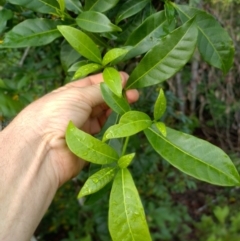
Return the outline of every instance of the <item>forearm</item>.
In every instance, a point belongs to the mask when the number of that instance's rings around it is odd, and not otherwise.
[[[31,130],[26,130],[27,124],[21,126],[21,121],[17,120],[8,126],[5,130],[0,133],[0,240],[8,241],[15,240],[24,241],[29,240],[48,207],[58,187],[58,183],[55,181],[56,179],[50,171],[53,168],[48,168],[51,163],[47,161],[48,155],[48,150],[45,142],[39,138],[39,136]]]

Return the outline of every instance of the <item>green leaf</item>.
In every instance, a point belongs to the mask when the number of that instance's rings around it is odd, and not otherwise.
[[[125,155],[121,157],[118,161],[118,166],[121,168],[126,168],[130,165],[132,161],[135,156],[135,153],[133,153],[131,154]]]
[[[79,61],[73,64],[68,70],[68,72],[75,72],[81,67],[89,63],[89,61],[87,60],[83,60]]]
[[[117,113],[121,115],[122,115],[127,112],[130,111],[131,108],[130,108],[129,104],[125,98],[121,95],[121,97],[119,97],[113,93],[105,83],[101,83],[101,92],[104,100],[111,109]]]
[[[161,88],[157,99],[154,106],[154,119],[156,120],[160,119],[163,115],[166,109],[166,99],[164,93],[164,92]]]
[[[122,95],[122,79],[120,73],[114,68],[110,67],[106,67],[103,72],[103,77],[104,81],[108,86],[112,92],[120,98]]]
[[[78,0],[65,0],[66,2],[66,7],[68,10],[73,12],[77,14],[81,12],[82,12],[82,5],[80,1]]]
[[[74,80],[85,77],[86,76],[90,74],[90,73],[94,73],[102,69],[103,67],[104,66],[94,63],[91,63],[84,65],[80,67],[79,68],[75,73],[72,79]]]
[[[159,41],[159,39],[168,34],[175,28],[175,23],[173,22],[169,24],[165,16],[165,15],[164,11],[161,11],[154,14],[153,14],[149,17],[132,32],[127,41],[124,45],[134,46],[127,54],[124,58],[125,60],[142,54],[148,51],[154,47]]]
[[[239,175],[235,167],[228,156],[219,148],[205,141],[190,135],[179,132],[170,128],[167,128],[167,137],[162,136],[155,128],[149,128],[144,131],[148,140],[154,149],[165,159],[170,163],[181,171],[200,180],[211,183],[212,184],[224,186],[234,186],[240,184],[240,180]]]
[[[226,74],[230,69],[233,63],[234,57],[234,44],[227,31],[223,28],[221,26],[213,16],[205,12],[198,9],[189,7],[189,6],[173,4],[179,14],[182,21],[184,22],[196,15],[196,23],[198,27],[199,32],[198,37],[198,48],[201,55],[204,60],[211,65],[222,70]]]
[[[69,148],[74,154],[83,159],[90,162],[98,164],[105,164],[112,163],[118,161],[119,158],[117,152],[112,148],[105,143],[84,132],[80,130],[76,127],[74,125],[71,121],[67,127],[66,136],[66,141]]]
[[[166,125],[162,122],[158,122],[156,123],[155,124],[155,125],[160,132],[165,138],[167,135]]]
[[[102,63],[104,66],[110,63],[120,57],[126,54],[129,51],[126,49],[118,48],[114,48],[110,50],[104,55]]]
[[[119,171],[116,176],[114,180],[110,196],[109,213],[109,230],[113,241],[127,240],[132,241],[150,241],[152,240],[150,235],[145,217],[144,211],[138,192],[136,188],[130,172],[125,168]]]
[[[100,36],[98,35],[100,34],[87,32],[86,33],[95,43],[96,44],[99,46],[101,46],[105,48],[109,48],[108,44],[105,39]]]
[[[58,29],[69,43],[73,48],[83,56],[88,59],[98,63],[101,64],[102,60],[100,51],[95,43],[83,32],[75,28],[68,26],[67,26],[61,25],[63,26],[58,26]]]
[[[165,1],[164,7],[165,9],[165,14],[169,23],[170,23],[174,20],[175,16],[175,9],[172,4],[168,1]]]
[[[123,31],[119,27],[111,23],[111,22],[104,14],[97,12],[92,11],[88,11],[86,12],[82,12],[76,19],[78,26],[87,31],[92,32],[101,33],[106,32]]]
[[[85,1],[85,8],[84,6],[85,11],[92,11],[101,12],[105,12],[110,9],[114,7],[119,1],[120,0],[89,0]]]
[[[151,50],[147,53],[138,65],[131,74],[127,83],[127,89],[134,88],[139,88],[153,85],[164,81],[171,77],[183,67],[188,61],[191,57],[195,49],[197,38],[197,34],[198,32],[193,19],[192,19],[165,37],[161,39],[159,43]]]
[[[0,10],[0,32],[1,34],[4,30],[7,24],[7,21],[13,18],[13,12],[11,10],[5,9],[4,8]]]
[[[114,125],[108,128],[104,134],[103,138],[103,142],[109,139],[127,137],[135,134],[139,132],[144,130],[150,126],[151,126],[152,122],[149,116],[146,114],[142,112],[136,111],[129,111],[122,116],[119,121],[119,124]]]
[[[58,8],[58,5],[56,0],[47,0],[47,2],[46,2],[39,0],[30,0],[32,1],[26,0],[8,0],[9,3],[18,5],[24,7],[28,9],[30,9],[36,12],[45,13],[56,13],[56,9]]]
[[[57,38],[61,36],[58,30],[57,29],[57,25],[62,24],[62,23],[63,22],[59,21],[44,19],[28,19],[15,26],[12,30],[5,34],[3,42],[4,43],[0,45],[0,47],[9,48],[19,48],[33,46],[38,46],[45,45],[50,43]]]
[[[94,174],[87,179],[78,195],[78,199],[82,197],[96,192],[103,188],[103,187],[111,181],[112,181],[116,172],[116,167],[108,167],[104,168]]]
[[[65,4],[65,0],[57,0],[57,1],[59,5],[61,13],[62,12],[66,11],[65,10],[66,5]]]
[[[151,0],[128,0],[123,4],[121,5],[116,18],[116,24],[117,24],[124,19],[132,16],[141,11],[150,1]]]

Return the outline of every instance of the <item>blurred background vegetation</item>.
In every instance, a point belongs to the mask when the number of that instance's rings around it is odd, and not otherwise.
[[[236,50],[234,65],[229,73],[225,76],[218,70],[204,63],[197,52],[193,56],[192,61],[187,64],[184,69],[166,83],[146,89],[140,91],[141,97],[134,107],[151,114],[159,88],[163,87],[166,93],[168,101],[168,107],[164,119],[167,125],[185,132],[193,134],[218,146],[228,153],[240,171],[240,17],[240,0],[200,0],[184,1],[180,0],[176,3],[188,3],[212,13],[228,31],[234,42]],[[143,136],[139,134],[138,138],[131,138],[129,149],[136,149],[137,155],[131,169],[145,208],[147,218],[154,241],[190,241],[194,240],[205,241],[234,241],[240,240],[240,189],[216,187],[196,180],[181,173],[159,157],[148,145]],[[64,55],[68,49],[61,46],[63,41],[58,39],[51,44],[44,47],[39,47],[23,49],[0,49],[0,130],[25,106],[50,91],[66,83],[68,79],[65,72],[67,63],[62,61]],[[64,185],[58,192],[52,204],[38,228],[35,234],[38,241],[106,241],[110,240],[107,227],[107,216],[109,187],[104,188],[105,195],[102,199],[96,195],[85,201],[76,199],[76,195],[94,166],[89,166],[78,177]],[[0,22],[0,38],[4,30],[9,28],[24,19],[31,17],[32,12],[21,9],[8,23]],[[134,59],[131,65],[122,67],[129,73],[134,65]],[[0,10],[6,2],[0,0]],[[8,8],[15,8],[12,4]]]

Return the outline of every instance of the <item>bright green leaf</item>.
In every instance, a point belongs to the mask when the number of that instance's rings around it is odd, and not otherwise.
[[[149,116],[146,114],[142,112],[136,111],[129,111],[122,116],[119,121],[119,124],[114,125],[108,128],[103,137],[103,141],[105,141],[109,139],[127,137],[135,134],[139,132],[144,130],[150,126],[151,126],[152,122]]]
[[[123,96],[122,95],[122,79],[120,73],[115,69],[111,67],[106,67],[103,72],[103,77],[104,81],[108,86],[113,93],[119,97]]]
[[[113,93],[105,83],[101,83],[101,89],[102,95],[104,100],[111,109],[117,113],[121,115],[122,115],[127,112],[130,111],[131,108],[130,108],[129,104],[125,98],[121,95],[121,97],[119,97]]]
[[[157,99],[154,106],[154,119],[156,120],[160,119],[163,115],[166,109],[166,99],[164,93],[164,92],[161,88]]]
[[[3,44],[0,45],[0,47],[9,48],[17,48],[33,46],[39,46],[48,44],[57,38],[61,36],[61,35],[57,29],[57,25],[62,24],[62,22],[61,21],[57,21],[46,19],[28,19],[15,26],[12,30],[5,34],[3,41]]]
[[[148,140],[154,149],[166,160],[174,166],[183,172],[198,179],[212,184],[224,186],[234,186],[240,184],[240,180],[239,175],[235,167],[228,156],[219,148],[205,141],[190,135],[179,132],[170,128],[167,128],[167,137],[165,137],[153,128],[149,128],[144,131],[148,139]]]
[[[167,135],[166,125],[162,122],[158,122],[156,123],[155,124],[155,125],[160,132],[165,138]]]
[[[66,11],[65,10],[66,5],[65,4],[65,0],[57,0],[58,3],[61,11],[62,12]]]
[[[88,11],[86,12],[82,12],[76,19],[76,21],[79,27],[87,31],[92,32],[101,33],[106,32],[123,31],[119,27],[111,23],[111,22],[104,14],[97,12],[92,11]]]
[[[73,48],[83,56],[88,59],[101,64],[102,60],[100,51],[95,43],[83,32],[75,28],[68,26],[61,25],[63,26],[58,26],[58,29],[69,43]]]
[[[67,127],[66,136],[66,141],[69,148],[74,154],[83,159],[90,162],[98,164],[105,164],[112,163],[118,161],[118,155],[116,151],[108,145],[88,134],[82,131],[76,127],[74,125],[71,121]]]
[[[90,73],[94,73],[102,69],[103,67],[104,66],[94,63],[91,63],[84,65],[80,67],[79,68],[75,73],[72,79],[74,80],[85,77],[86,76],[90,74]]]
[[[68,72],[75,72],[81,67],[88,64],[90,62],[87,60],[83,60],[79,61],[73,64],[68,70]]]
[[[195,49],[197,38],[197,29],[193,19],[192,19],[165,37],[161,39],[159,43],[151,50],[147,53],[131,74],[127,83],[127,89],[134,88],[140,88],[157,84],[166,80],[171,77],[183,67],[188,61],[191,57]]]
[[[121,168],[127,168],[130,164],[135,156],[135,153],[130,154],[126,155],[125,155],[121,157],[118,161],[118,166]]]
[[[113,179],[116,171],[116,167],[106,167],[97,172],[88,178],[81,189],[81,190],[78,195],[78,198],[94,193],[100,190],[101,189]]]
[[[119,48],[115,48],[110,50],[104,55],[102,63],[104,66],[110,63],[120,57],[126,54],[129,51],[126,49]]]
[[[84,6],[85,11],[90,11],[105,12],[110,9],[114,7],[119,1],[120,0],[88,0],[86,1],[85,2],[85,8]]]
[[[199,32],[198,37],[198,48],[200,53],[205,61],[211,65],[222,70],[226,74],[230,69],[233,63],[234,57],[234,47],[233,42],[226,30],[222,28],[222,27],[214,17],[207,13],[201,10],[187,6],[174,4],[174,6],[179,14],[182,21],[184,22],[196,15],[196,23],[198,27]]]
[[[135,46],[125,55],[124,60],[140,55],[148,51],[154,47],[159,41],[159,39],[168,34],[175,28],[175,25],[173,21],[170,25],[168,22],[165,16],[165,15],[164,11],[161,11],[154,14],[153,14],[149,17],[132,32],[127,41],[124,45]]]
[[[130,241],[150,241],[152,240],[150,235],[145,216],[144,211],[138,192],[136,188],[130,172],[125,168],[119,171],[116,176],[114,180],[110,196],[109,211],[109,230],[113,241],[127,240]]]
[[[150,1],[151,0],[128,0],[123,4],[121,5],[116,18],[116,24],[117,24],[124,19],[132,16],[141,11]]]
[[[105,48],[109,48],[109,46],[105,39],[102,37],[98,35],[100,34],[87,32],[85,33],[94,41],[96,45],[101,46]]]

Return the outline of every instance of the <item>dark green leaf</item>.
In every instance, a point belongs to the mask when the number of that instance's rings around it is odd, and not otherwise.
[[[12,30],[5,34],[3,42],[0,46],[6,48],[17,48],[33,46],[39,46],[48,44],[57,38],[61,36],[61,35],[57,29],[57,25],[62,24],[62,22],[61,21],[57,21],[45,19],[28,19],[15,26]]]
[[[66,2],[66,7],[68,10],[73,12],[77,14],[81,12],[82,12],[82,6],[80,1],[78,0],[65,0]]]
[[[88,178],[81,189],[81,190],[78,195],[78,198],[94,193],[100,190],[101,189],[113,179],[116,172],[116,167],[106,167],[97,172]]]
[[[175,9],[172,4],[168,1],[165,1],[165,6],[164,4],[165,10],[165,14],[169,23],[170,23],[174,20],[175,16]]]
[[[226,30],[224,30],[214,17],[207,13],[198,9],[192,8],[188,6],[173,4],[179,14],[182,21],[184,22],[196,15],[196,23],[198,27],[199,31],[198,38],[198,48],[200,53],[205,61],[211,65],[222,70],[226,74],[230,69],[233,63],[234,57],[234,47],[233,42]]]
[[[92,11],[88,11],[86,12],[82,12],[76,19],[78,26],[87,31],[92,32],[100,33],[107,32],[121,31],[121,28],[111,23],[111,22],[104,14],[97,12]]]
[[[0,9],[0,32],[1,34],[4,30],[7,24],[7,21],[11,19],[12,19],[13,15],[13,12],[10,10],[6,9],[2,9],[1,11]]]
[[[112,92],[120,98],[121,98],[122,94],[122,79],[120,73],[115,69],[111,67],[106,67],[103,72],[103,77],[104,81],[108,86]]]
[[[89,63],[89,61],[87,60],[83,60],[79,61],[73,64],[68,70],[68,72],[75,72],[81,67]]]
[[[118,166],[121,168],[126,168],[130,165],[132,161],[135,156],[135,153],[133,153],[131,154],[125,155],[121,157],[118,161]]]
[[[66,141],[69,148],[74,154],[83,159],[90,162],[98,164],[105,164],[112,163],[118,161],[119,158],[117,152],[112,148],[105,143],[104,143],[90,135],[80,130],[76,127],[74,125],[72,122],[70,122],[67,129],[66,134]]]
[[[102,63],[104,66],[110,63],[120,57],[126,54],[129,51],[126,49],[118,48],[114,48],[110,50],[104,55]]]
[[[126,113],[120,118],[119,124],[114,125],[108,128],[103,137],[103,141],[105,141],[109,139],[127,137],[135,134],[151,126],[152,122],[149,116],[146,114],[142,112],[136,111],[130,111]]]
[[[154,106],[154,119],[157,120],[161,118],[164,113],[166,109],[166,99],[164,93],[162,89],[161,88],[157,99]]]
[[[100,36],[98,35],[100,34],[87,32],[85,33],[99,46],[101,46],[107,48],[109,47],[108,44],[105,39]]]
[[[193,19],[192,19],[165,37],[161,39],[159,43],[153,49],[148,52],[131,74],[127,83],[127,89],[134,88],[139,88],[153,85],[164,81],[171,77],[183,67],[188,61],[191,57],[195,49],[197,38],[197,29]]]
[[[74,80],[85,77],[86,76],[90,74],[90,73],[94,73],[102,69],[103,67],[104,66],[94,63],[91,63],[84,65],[80,67],[79,68],[74,75],[72,79]]]
[[[152,240],[150,235],[145,217],[144,211],[138,192],[136,188],[130,172],[125,168],[119,171],[116,176],[114,180],[110,196],[109,213],[109,230],[113,241],[127,240],[130,241],[150,241]]]
[[[101,64],[102,60],[100,51],[95,43],[83,32],[75,28],[68,26],[63,26],[65,25],[61,26],[58,26],[58,29],[69,43],[73,48],[83,56],[88,59]]]
[[[85,5],[84,9],[90,11],[104,12],[114,7],[119,1],[120,0],[87,0],[86,2],[85,0]]]
[[[153,128],[149,128],[144,131],[150,143],[155,150],[165,159],[174,166],[183,172],[196,178],[200,180],[208,182],[216,185],[229,186],[234,186],[240,184],[240,180],[239,175],[235,167],[228,156],[219,148],[205,141],[190,135],[179,132],[170,128],[167,128],[167,137],[165,137]]]
[[[116,22],[117,24],[124,19],[132,16],[141,11],[150,1],[151,0],[128,0],[123,4],[121,5],[116,18]]]
[[[127,112],[130,111],[130,107],[128,102],[127,101],[123,96],[119,97],[113,93],[105,83],[101,83],[101,89],[102,95],[104,100],[111,109],[117,113],[121,115],[122,115]]]
[[[125,60],[142,54],[148,51],[154,47],[159,41],[159,39],[168,34],[175,28],[175,25],[173,21],[170,25],[168,22],[165,16],[165,14],[163,10],[152,15],[146,19],[143,23],[139,25],[139,27],[135,29],[129,37],[125,45],[134,46],[127,54],[124,58]]]

